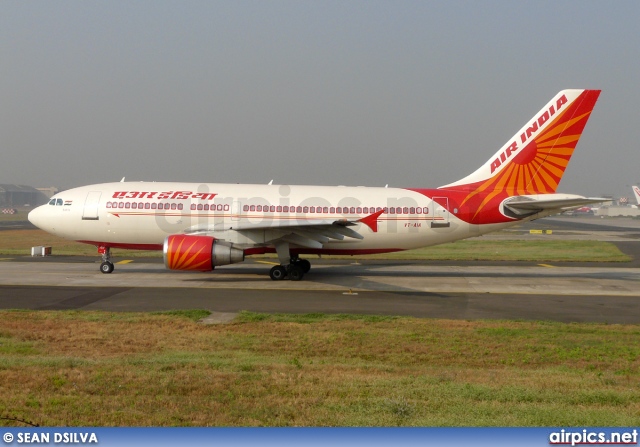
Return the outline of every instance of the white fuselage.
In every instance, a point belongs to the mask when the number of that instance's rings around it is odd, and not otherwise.
[[[285,222],[302,226],[321,221],[358,220],[386,208],[377,220],[377,232],[361,222],[352,228],[363,235],[363,239],[347,238],[327,242],[319,252],[370,253],[411,249],[477,236],[506,227],[518,222],[477,225],[466,223],[456,217],[456,210],[448,210],[433,199],[438,196],[438,190],[432,190],[433,196],[401,188],[305,186],[150,182],[119,182],[86,186],[65,191],[55,195],[51,202],[32,211],[28,218],[37,226],[60,237],[97,245],[130,248],[161,249],[164,240],[168,235],[185,233],[200,234],[205,233],[243,248],[260,247],[274,237],[273,232],[286,232]],[[251,231],[253,226],[260,227],[260,231]]]

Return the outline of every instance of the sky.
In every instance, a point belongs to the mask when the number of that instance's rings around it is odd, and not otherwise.
[[[173,181],[296,184],[437,187],[465,177],[485,162],[560,90],[568,88],[602,89],[600,98],[557,191],[586,195],[632,196],[630,185],[640,183],[640,1],[567,1],[301,1],[60,1],[52,2],[0,1],[0,182],[64,188],[113,181]]]

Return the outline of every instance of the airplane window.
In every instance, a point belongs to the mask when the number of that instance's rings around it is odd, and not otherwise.
[[[156,203],[152,203],[151,205],[151,209],[155,209],[157,208],[157,204]]]
[[[181,203],[179,204],[178,205],[178,210],[183,210],[183,204]]]
[[[355,214],[356,210],[355,212],[355,207],[350,207],[350,211],[348,211],[352,214]]]
[[[336,212],[341,214],[342,212],[342,207],[337,207],[336,210]]]
[[[362,211],[364,214],[368,214],[369,213],[369,209],[368,207],[364,207],[362,210]]]
[[[133,202],[131,205],[132,210],[133,209],[137,209],[137,203]]]
[[[171,210],[176,210],[177,206],[175,203],[172,203],[171,206]]]
[[[303,213],[307,213],[309,212],[309,208],[310,207],[306,206],[304,207],[303,208]]]
[[[390,207],[389,210],[389,214],[395,214],[395,209],[394,207]]]
[[[284,206],[283,208],[283,212],[288,213],[289,211],[289,206]]]
[[[107,202],[106,204],[106,208],[108,209],[111,208],[111,202]]]
[[[223,206],[223,210],[225,211],[229,211],[230,209],[230,205],[226,204]]]
[[[329,211],[328,207],[323,207],[323,213],[328,213]]]
[[[416,214],[420,214],[422,213],[422,209],[421,207],[417,207],[415,210]]]
[[[334,207],[330,207],[330,211],[328,211],[332,214],[334,214],[336,212],[336,208]]]
[[[409,212],[409,208],[408,207],[404,207],[403,209],[403,213],[406,214],[410,213]]]
[[[197,206],[197,210],[199,211],[203,210],[203,206],[202,204],[198,204]]]
[[[56,199],[52,199],[49,201],[49,205],[55,205],[56,201]]]
[[[358,207],[356,210],[357,213],[360,214],[362,213],[362,207]]]
[[[250,207],[250,211],[255,211],[256,208],[255,205],[251,205]]]
[[[56,206],[62,206],[63,204],[63,199],[60,199],[60,198],[56,200]]]
[[[282,213],[282,206],[277,206],[276,208],[276,212],[280,213],[281,211]]]
[[[125,203],[125,208],[128,209],[130,208],[131,204],[128,202]]]
[[[275,212],[275,206],[271,205],[270,208],[270,212]]]
[[[311,206],[309,210],[310,213],[315,213],[315,207],[313,206]]]
[[[144,208],[146,209],[150,209],[150,202],[149,204],[148,202],[144,204]]]

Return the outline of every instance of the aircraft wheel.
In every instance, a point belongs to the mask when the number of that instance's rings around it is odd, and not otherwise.
[[[282,280],[286,277],[287,273],[285,267],[279,265],[277,266],[272,267],[269,273],[271,279],[275,281],[276,280]]]
[[[295,264],[302,269],[303,273],[307,273],[309,272],[311,268],[311,264],[308,260],[304,259],[301,259]]]
[[[106,261],[100,265],[100,271],[105,274],[108,274],[113,272],[114,268],[114,264],[110,262]]]
[[[292,265],[289,270],[289,279],[293,281],[301,281],[304,275],[304,272],[302,268],[296,265]]]

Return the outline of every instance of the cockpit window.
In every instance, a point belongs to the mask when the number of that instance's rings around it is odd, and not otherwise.
[[[56,203],[56,199],[52,199],[47,203],[50,205],[55,205]]]
[[[56,201],[56,206],[62,206],[63,204],[63,199],[58,198]]]

